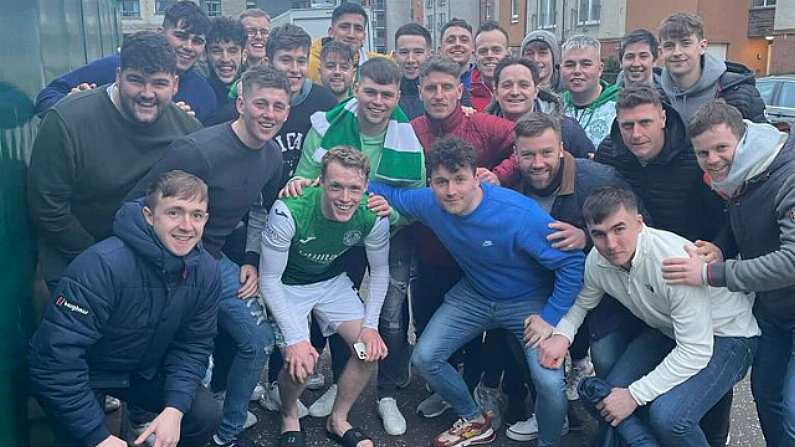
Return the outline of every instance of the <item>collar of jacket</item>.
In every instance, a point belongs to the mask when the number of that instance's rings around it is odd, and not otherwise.
[[[486,83],[482,77],[481,73],[477,67],[472,70],[471,83],[470,90],[474,96],[477,90],[478,93],[483,93],[479,96],[493,96],[493,87]]]
[[[437,135],[446,135],[450,134],[461,125],[464,119],[466,118],[461,108],[460,100],[456,105],[452,114],[443,119],[435,119],[426,113],[431,131]]]
[[[592,102],[586,106],[578,106],[573,103],[573,99],[570,91],[566,90],[561,96],[563,100],[564,104],[580,108],[587,108],[590,110],[596,109],[609,101],[615,100],[621,88],[613,84],[610,84],[605,81],[600,79],[599,83],[602,88],[602,90],[598,97]]]
[[[693,151],[690,141],[687,137],[686,127],[681,117],[672,106],[663,100],[663,108],[666,113],[665,140],[663,148],[656,158],[645,165],[651,165],[660,164],[665,165],[675,158],[684,151],[694,152]],[[618,119],[613,122],[611,130],[610,138],[614,145],[624,157],[636,158],[624,142],[619,128]]]
[[[156,234],[152,226],[145,221],[143,214],[143,198],[124,203],[114,217],[113,232],[120,239],[132,250],[143,259],[154,266],[156,270],[162,273],[167,281],[172,282],[186,279],[190,268],[198,265],[203,247],[201,240],[194,249],[185,256],[177,256],[168,251],[165,246]]]
[[[411,96],[419,96],[419,77],[414,79],[408,79],[404,77],[401,77],[400,82],[400,91],[402,97],[406,95]]]
[[[563,160],[561,160],[562,170],[562,175],[559,186],[557,196],[564,196],[573,194],[575,186],[576,162],[574,158],[571,154],[564,150],[562,153]],[[526,194],[529,193],[537,193],[537,190],[530,183],[525,181],[523,177],[521,184],[522,192]]]

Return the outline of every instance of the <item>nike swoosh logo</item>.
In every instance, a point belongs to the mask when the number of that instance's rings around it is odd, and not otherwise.
[[[275,210],[275,214],[283,217],[286,218],[288,217],[286,213],[277,209]]]
[[[314,236],[310,236],[304,239],[299,239],[299,241],[301,244],[305,244],[313,240],[318,239]]]

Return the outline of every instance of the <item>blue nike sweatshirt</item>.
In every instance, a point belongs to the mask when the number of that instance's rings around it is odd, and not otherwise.
[[[115,54],[97,60],[78,68],[55,79],[46,86],[37,96],[34,112],[40,114],[46,111],[81,83],[95,83],[97,87],[115,82],[116,78],[116,72],[121,62],[119,54]],[[193,68],[179,74],[179,84],[177,93],[173,98],[173,102],[186,102],[196,114],[196,118],[203,123],[213,114],[217,106],[214,92],[205,78]]]
[[[467,215],[459,216],[448,213],[439,204],[430,188],[416,189],[402,189],[376,182],[370,182],[369,191],[382,196],[401,214],[412,217],[432,229],[460,266],[473,289],[488,299],[499,301],[526,299],[535,304],[534,312],[554,327],[572,305],[582,286],[585,257],[580,250],[565,252],[552,248],[546,237],[554,231],[547,226],[554,220],[532,200],[512,190],[482,183],[483,199],[476,209]]]

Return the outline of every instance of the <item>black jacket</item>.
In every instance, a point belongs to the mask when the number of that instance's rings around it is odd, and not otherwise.
[[[756,291],[756,307],[762,310],[768,317],[783,321],[795,321],[795,250],[795,163],[795,134],[791,134],[786,143],[767,170],[748,181],[739,195],[727,202],[731,233],[739,251],[740,261],[727,261],[724,269],[716,269],[712,271],[725,271],[714,281],[710,277],[710,284],[717,286],[727,286],[733,290]]]
[[[744,118],[754,122],[765,123],[767,120],[764,114],[765,110],[765,105],[755,85],[755,73],[742,64],[726,61],[727,71],[718,79],[718,88],[717,97],[722,99],[739,110]]]
[[[216,332],[220,279],[218,263],[199,246],[185,257],[176,257],[166,250],[144,219],[141,202],[126,202],[116,215],[113,236],[89,248],[70,264],[53,294],[54,301],[48,305],[41,325],[31,340],[30,361],[31,391],[51,413],[59,415],[61,424],[86,445],[94,446],[110,435],[104,424],[104,413],[94,394],[93,389],[123,388],[129,385],[132,374],[147,380],[161,374],[164,384],[164,404],[187,412],[204,375]]]
[[[722,199],[709,189],[703,179],[703,174],[697,163],[694,151],[687,136],[685,125],[677,112],[665,103],[664,108],[666,112],[665,143],[661,153],[653,160],[645,166],[633,155],[623,141],[617,121],[613,123],[610,136],[603,141],[595,155],[595,161],[613,166],[630,185],[643,202],[654,223],[654,227],[675,233],[692,241],[697,239],[712,240],[726,227],[727,220]]]
[[[410,120],[423,115],[425,111],[424,105],[419,94],[419,79],[410,80],[403,77],[401,77],[400,84],[400,96],[399,105],[402,110]]]

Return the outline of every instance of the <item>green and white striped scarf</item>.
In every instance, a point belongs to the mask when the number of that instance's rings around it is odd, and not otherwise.
[[[421,178],[424,159],[422,147],[411,126],[408,119],[399,107],[395,107],[390,118],[385,135],[384,146],[378,166],[374,168],[374,179],[399,185],[426,180]],[[361,146],[357,116],[358,110],[358,101],[353,97],[336,106],[327,112],[316,112],[311,117],[312,127],[321,137],[320,147],[316,149],[312,158],[319,163],[328,150],[340,145],[348,145],[361,150]]]

